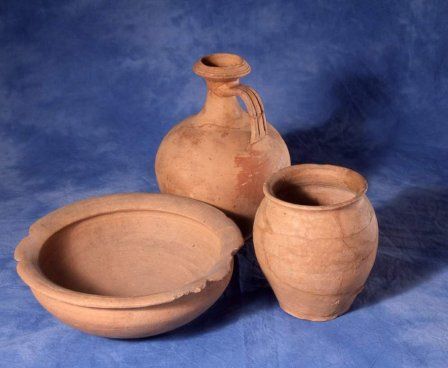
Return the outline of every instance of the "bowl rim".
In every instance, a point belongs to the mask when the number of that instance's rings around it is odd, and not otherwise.
[[[151,193],[119,193],[117,194],[93,197],[64,206],[44,216],[30,226],[29,233],[17,246],[14,253],[14,257],[17,262],[17,272],[22,279],[33,291],[62,302],[85,307],[122,309],[131,308],[140,308],[168,303],[192,293],[198,293],[204,289],[208,283],[219,281],[226,277],[232,269],[233,263],[233,256],[243,244],[243,238],[237,225],[220,210],[208,204],[190,198],[167,194]],[[120,297],[100,295],[85,293],[69,289],[61,286],[48,279],[41,270],[38,262],[40,251],[44,244],[52,235],[73,223],[102,215],[126,211],[160,211],[187,217],[198,222],[216,235],[221,246],[221,252],[214,265],[201,277],[174,290],[133,297]]]

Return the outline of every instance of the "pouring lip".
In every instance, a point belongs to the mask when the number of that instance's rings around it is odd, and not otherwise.
[[[201,77],[208,79],[219,80],[237,79],[250,74],[251,68],[245,59],[238,55],[229,53],[215,53],[213,54],[206,55],[197,60],[193,67],[194,73]]]

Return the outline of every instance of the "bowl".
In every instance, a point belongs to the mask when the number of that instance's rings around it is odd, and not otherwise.
[[[138,193],[98,197],[80,201],[59,209],[43,217],[30,227],[29,235],[20,242],[15,251],[15,258],[18,262],[17,272],[43,307],[63,322],[87,333],[114,338],[141,338],[167,332],[187,323],[200,315],[218,299],[228,285],[233,269],[233,255],[244,242],[237,226],[219,210],[202,202],[173,195]]]

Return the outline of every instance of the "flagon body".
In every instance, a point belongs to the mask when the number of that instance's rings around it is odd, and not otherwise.
[[[239,78],[250,73],[250,68],[246,61],[237,55],[227,54],[214,54],[200,59],[194,66],[195,73],[206,79],[207,87],[206,101],[201,111],[178,124],[164,138],[159,148],[156,158],[156,175],[161,192],[191,197],[211,204],[222,210],[236,222],[246,237],[250,236],[255,213],[263,197],[262,185],[271,174],[279,169],[290,165],[290,157],[287,147],[280,135],[266,120],[260,96],[252,88],[239,83]],[[242,109],[238,101],[238,96],[244,102],[247,112]]]

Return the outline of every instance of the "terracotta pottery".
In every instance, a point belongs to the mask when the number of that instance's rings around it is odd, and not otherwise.
[[[254,227],[254,240],[256,256],[263,271],[274,291],[282,309],[295,317],[316,321],[323,321],[335,318],[348,310],[356,296],[360,293],[372,268],[376,256],[378,241],[378,225],[374,210],[366,196],[367,183],[361,175],[349,169],[328,165],[313,165],[303,164],[282,169],[273,175],[264,185],[265,196],[257,212]]]
[[[239,83],[239,78],[250,73],[250,66],[243,58],[232,54],[214,54],[201,58],[193,67],[194,72],[205,79],[208,91],[205,104],[199,113],[189,117],[173,128],[163,140],[157,154],[155,167],[158,181],[161,192],[191,197],[211,204],[222,210],[237,222],[246,237],[250,235],[256,210],[263,198],[262,185],[271,174],[279,169],[290,165],[290,157],[286,146],[280,135],[266,120],[262,102],[257,92],[251,87]],[[242,109],[238,101],[237,96],[244,102],[247,112]]]
[[[49,214],[31,226],[29,235],[16,247],[17,272],[44,308],[65,323],[88,333],[115,338],[135,338],[159,334],[176,328],[196,318],[214,303],[225,289],[231,277],[233,266],[233,255],[242,244],[243,240],[237,226],[220,211],[206,204],[190,199],[170,195],[134,193],[100,197],[74,203]]]

